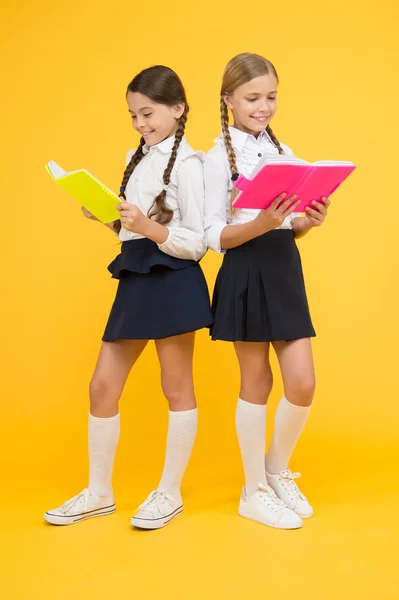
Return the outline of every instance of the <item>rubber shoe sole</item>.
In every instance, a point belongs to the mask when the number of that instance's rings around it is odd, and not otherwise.
[[[47,523],[54,525],[69,525],[91,518],[109,515],[114,513],[116,509],[115,504],[97,509],[83,513],[70,516],[66,516],[54,514],[49,511],[45,513],[44,518]]]
[[[169,514],[164,517],[159,518],[155,519],[145,519],[134,516],[131,520],[131,526],[135,528],[148,530],[159,529],[163,527],[183,512],[183,506],[179,506],[174,512]]]

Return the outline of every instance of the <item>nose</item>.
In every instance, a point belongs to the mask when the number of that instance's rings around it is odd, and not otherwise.
[[[144,121],[143,117],[139,116],[137,116],[136,120],[135,127],[138,131],[142,129],[144,126]]]
[[[262,99],[259,106],[260,110],[266,113],[272,112],[271,111],[270,105],[268,99],[264,98],[266,99]]]

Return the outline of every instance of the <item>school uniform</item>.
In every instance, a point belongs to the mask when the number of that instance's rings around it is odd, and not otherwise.
[[[173,219],[166,225],[169,231],[167,240],[163,244],[158,244],[136,233],[121,229],[119,236],[122,243],[121,252],[108,268],[114,278],[120,281],[102,341],[110,342],[120,339],[159,339],[194,331],[211,325],[212,321],[208,290],[204,275],[198,263],[207,250],[204,232],[203,218],[204,204],[203,163],[204,154],[193,150],[184,138],[179,147],[170,182],[166,190],[166,204],[173,212]],[[126,201],[135,205],[146,215],[152,206],[155,198],[163,189],[163,174],[167,166],[175,139],[173,136],[152,147],[143,146],[144,156],[133,172],[126,187]],[[131,160],[132,151],[128,154],[127,163]]]
[[[213,340],[267,342],[298,339],[315,336],[309,310],[300,256],[294,238],[292,223],[299,213],[292,213],[279,228],[266,233],[224,253],[224,259],[216,281],[212,304],[214,319],[211,334]],[[223,253],[219,236],[226,225],[235,225],[251,222],[258,214],[260,210],[240,209],[230,215],[228,207],[233,185],[226,149],[222,135],[215,140],[215,145],[206,156],[204,168],[205,190],[205,232],[208,246],[217,252]],[[238,172],[248,177],[258,162],[263,154],[278,154],[278,150],[265,130],[257,138],[230,126],[230,132],[235,153]],[[292,151],[282,144],[285,154],[292,156]]]

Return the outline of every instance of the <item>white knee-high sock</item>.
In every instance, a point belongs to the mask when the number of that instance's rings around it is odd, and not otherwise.
[[[89,414],[89,429],[88,433],[89,443],[89,459],[90,465],[89,486],[89,490],[101,496],[105,496],[112,492],[112,475],[115,455],[120,435],[120,413],[110,418],[99,418]]]
[[[162,477],[157,489],[168,492],[176,499],[181,501],[180,488],[182,479],[186,469],[192,450],[197,432],[198,420],[198,408],[184,411],[169,411],[169,418],[165,462]]]
[[[297,443],[307,421],[310,412],[311,406],[304,407],[295,405],[290,403],[284,396],[278,406],[275,418],[274,431],[268,452],[266,458],[266,467],[268,472],[272,474],[276,474],[288,468],[288,464]]]
[[[245,476],[245,490],[247,495],[252,495],[257,491],[259,483],[266,485],[264,458],[266,439],[266,405],[258,405],[247,402],[239,398],[236,411],[236,428],[243,464]]]

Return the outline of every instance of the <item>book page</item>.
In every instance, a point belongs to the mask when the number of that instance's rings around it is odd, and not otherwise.
[[[50,172],[54,179],[58,179],[66,176],[67,172],[62,169],[58,164],[53,161],[50,161],[47,165],[48,168]]]
[[[301,164],[309,165],[308,161],[298,158],[294,156],[290,156],[275,154],[265,153],[260,159],[251,174],[251,179],[253,179],[258,172],[267,164],[286,164],[290,165]]]
[[[311,164],[314,166],[353,166],[353,163],[349,161],[340,161],[325,160],[321,161],[317,161]]]

